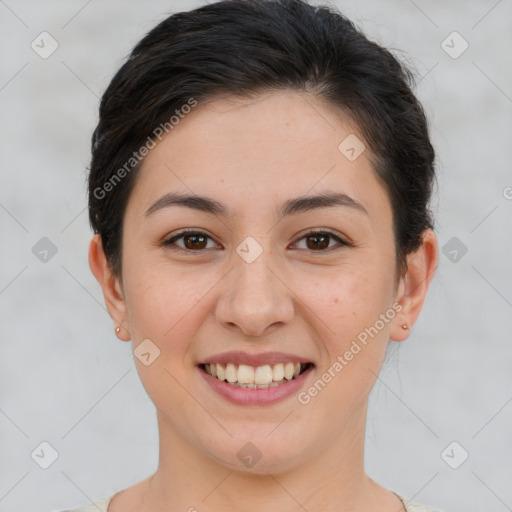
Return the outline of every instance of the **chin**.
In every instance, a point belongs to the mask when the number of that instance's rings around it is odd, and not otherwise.
[[[206,448],[209,452],[208,456],[218,463],[230,469],[238,472],[256,475],[262,475],[282,473],[291,470],[304,462],[304,448],[307,444],[306,440],[292,440],[291,436],[284,430],[279,435],[276,431],[265,437],[272,429],[265,428],[265,434],[251,436],[247,430],[242,435],[231,438],[226,442],[225,438],[218,444],[217,449],[212,449],[211,440]]]

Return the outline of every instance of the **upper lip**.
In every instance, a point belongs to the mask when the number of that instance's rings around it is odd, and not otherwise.
[[[239,365],[242,364],[255,367],[266,365],[272,365],[281,363],[285,364],[290,362],[295,363],[311,363],[311,361],[303,357],[298,355],[280,352],[268,352],[253,354],[241,351],[231,351],[213,355],[205,359],[198,364],[226,364],[231,363]]]

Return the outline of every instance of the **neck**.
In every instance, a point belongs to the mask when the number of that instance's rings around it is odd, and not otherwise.
[[[310,451],[310,456],[300,454],[303,460],[292,468],[279,471],[264,470],[261,474],[230,468],[204,455],[204,451],[179,435],[166,420],[159,415],[160,453],[158,469],[148,481],[141,510],[155,512],[175,510],[210,512],[248,511],[286,512],[302,508],[311,512],[338,512],[366,510],[373,510],[372,502],[382,506],[382,499],[376,500],[377,495],[383,498],[383,490],[389,500],[390,494],[368,478],[364,471],[364,438],[366,415],[366,403],[340,433],[326,432],[326,439],[336,439],[334,443],[328,445],[320,444]]]

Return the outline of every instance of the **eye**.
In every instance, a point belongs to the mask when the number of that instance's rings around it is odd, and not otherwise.
[[[322,231],[312,231],[303,236],[299,240],[295,245],[296,246],[300,241],[305,240],[306,242],[306,247],[302,247],[307,250],[311,250],[315,252],[319,252],[323,251],[327,249],[331,249],[337,245],[335,243],[334,246],[330,245],[330,242],[334,240],[338,243],[338,246],[349,246],[351,245],[340,238],[340,237],[328,231]]]
[[[218,247],[218,246],[209,235],[200,231],[188,230],[180,233],[161,243],[165,246],[176,246],[170,248],[177,248],[188,251],[195,251],[197,252]],[[331,232],[318,230],[319,231],[312,231],[301,237],[295,245],[295,248],[304,249],[316,252],[323,252],[326,250],[342,246],[348,246],[352,245],[343,240],[338,236]],[[297,247],[302,240],[306,241],[306,247]],[[212,241],[213,245],[208,246],[208,240]],[[183,240],[183,244],[176,243]],[[334,241],[334,245],[330,243]]]
[[[179,248],[184,250],[199,251],[210,248],[215,248],[213,247],[208,247],[208,239],[213,242],[210,236],[205,233],[200,231],[196,231],[188,230],[189,231],[184,231],[163,242],[163,246],[170,246],[175,245]],[[183,245],[175,243],[179,240],[183,240]],[[215,247],[217,245],[214,243]]]

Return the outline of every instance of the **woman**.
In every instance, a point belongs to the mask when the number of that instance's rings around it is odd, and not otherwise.
[[[90,245],[89,264],[101,287],[118,338],[132,342],[137,369],[144,387],[157,410],[160,446],[158,470],[145,480],[83,510],[118,512],[300,510],[387,512],[431,510],[381,486],[366,475],[363,460],[368,397],[382,365],[389,340],[405,341],[418,317],[437,264],[437,246],[429,205],[434,175],[434,155],[423,110],[409,87],[410,75],[387,50],[366,39],[347,19],[331,8],[311,6],[300,0],[227,0],[168,17],[141,40],[111,82],[101,101],[99,122],[93,136],[89,184],[90,221],[95,233]]]

